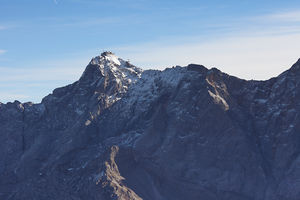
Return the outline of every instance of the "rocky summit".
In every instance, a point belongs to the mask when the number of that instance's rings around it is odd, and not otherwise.
[[[91,60],[79,80],[69,85],[56,89],[38,104],[14,102],[0,105],[0,200],[104,200],[114,199],[125,200],[279,200],[300,200],[300,61],[277,77],[264,81],[247,81],[226,74],[215,68],[208,69],[201,65],[191,64],[185,67],[178,66],[161,71],[157,70],[143,70],[119,58],[111,52],[105,52]]]

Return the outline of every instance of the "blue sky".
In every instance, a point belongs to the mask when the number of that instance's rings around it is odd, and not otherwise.
[[[190,63],[196,63],[203,64],[209,68],[216,67],[230,74],[247,79],[267,79],[278,74],[287,69],[300,57],[300,1],[292,0],[283,1],[275,0],[213,0],[209,1],[193,0],[77,0],[0,0],[0,103],[14,100],[39,102],[43,96],[51,93],[53,89],[73,82],[78,79],[91,58],[99,54],[104,50],[112,50],[120,57],[128,59],[134,64],[145,69],[152,68],[162,69],[176,65],[186,65]]]

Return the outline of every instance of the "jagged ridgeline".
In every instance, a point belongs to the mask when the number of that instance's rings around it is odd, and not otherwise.
[[[210,70],[200,65],[191,64],[186,67],[175,67],[164,70],[143,70],[118,57],[111,52],[105,52],[91,60],[79,80],[69,85],[56,89],[38,104],[14,102],[0,105],[0,200],[27,200],[31,199],[44,200],[100,200],[111,199],[180,200],[184,199],[207,200],[300,200],[300,61],[277,77],[266,81],[247,81],[226,74],[214,68]]]

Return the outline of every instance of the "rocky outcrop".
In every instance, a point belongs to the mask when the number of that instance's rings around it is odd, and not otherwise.
[[[266,81],[246,81],[223,73],[217,69],[208,69],[201,65],[191,64],[186,67],[173,67],[163,71],[153,70],[144,71],[117,57],[112,52],[105,52],[93,58],[78,81],[68,86],[56,89],[38,104],[14,102],[0,105],[0,195],[0,200],[37,199],[41,200],[60,199],[151,199],[163,200],[167,199],[240,200],[298,200],[300,196],[300,134],[300,60],[279,76]]]

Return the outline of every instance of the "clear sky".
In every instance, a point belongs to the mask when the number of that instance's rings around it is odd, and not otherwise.
[[[99,54],[104,50],[111,50],[119,56],[144,69],[153,68],[162,69],[176,65],[186,65],[190,63],[197,63],[202,64],[209,68],[216,67],[227,73],[247,79],[267,79],[278,74],[287,69],[300,57],[300,0],[294,0],[184,0],[54,0],[0,0],[0,103],[14,100],[40,102],[42,97],[52,92],[53,89],[73,82],[78,79],[91,58]]]

